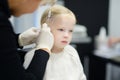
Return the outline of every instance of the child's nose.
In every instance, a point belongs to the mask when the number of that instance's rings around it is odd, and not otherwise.
[[[69,33],[70,32],[66,31],[65,30],[64,37],[69,37]]]

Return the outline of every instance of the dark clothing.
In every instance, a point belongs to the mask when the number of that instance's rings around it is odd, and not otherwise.
[[[12,25],[11,24],[9,20],[8,20],[11,15],[10,14],[10,13],[7,2],[9,0],[1,0],[0,3],[0,38],[1,36],[0,41],[0,80],[42,80],[45,70],[46,66],[49,56],[50,55],[46,52],[42,50],[36,50],[35,55],[30,65],[26,71],[24,68],[23,68],[19,54],[17,53],[17,49],[19,45],[18,44],[18,35],[16,35],[13,31]]]

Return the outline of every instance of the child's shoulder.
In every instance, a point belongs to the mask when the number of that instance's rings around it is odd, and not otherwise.
[[[77,51],[73,46],[69,45],[67,45],[64,49],[64,51],[73,56],[78,56],[78,52]]]
[[[67,45],[65,48],[66,50],[75,51],[77,50],[72,46],[71,45]]]

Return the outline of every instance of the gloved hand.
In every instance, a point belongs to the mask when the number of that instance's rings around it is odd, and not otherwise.
[[[33,27],[29,29],[20,34],[19,37],[18,41],[20,46],[23,46],[31,44],[35,42],[39,34],[40,30],[34,27]]]
[[[53,46],[54,42],[54,38],[51,32],[50,33],[50,29],[46,23],[45,22],[42,26],[38,39],[36,41],[36,49],[39,49],[46,48],[50,51]]]

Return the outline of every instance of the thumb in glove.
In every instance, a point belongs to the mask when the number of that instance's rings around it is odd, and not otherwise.
[[[39,49],[46,48],[50,51],[53,46],[54,42],[54,38],[50,30],[50,26],[49,28],[48,26],[45,22],[42,26],[39,36],[36,42],[36,48]]]
[[[31,44],[35,42],[39,34],[40,30],[37,28],[33,27],[29,29],[20,34],[19,37],[18,41],[20,46],[23,46]]]

